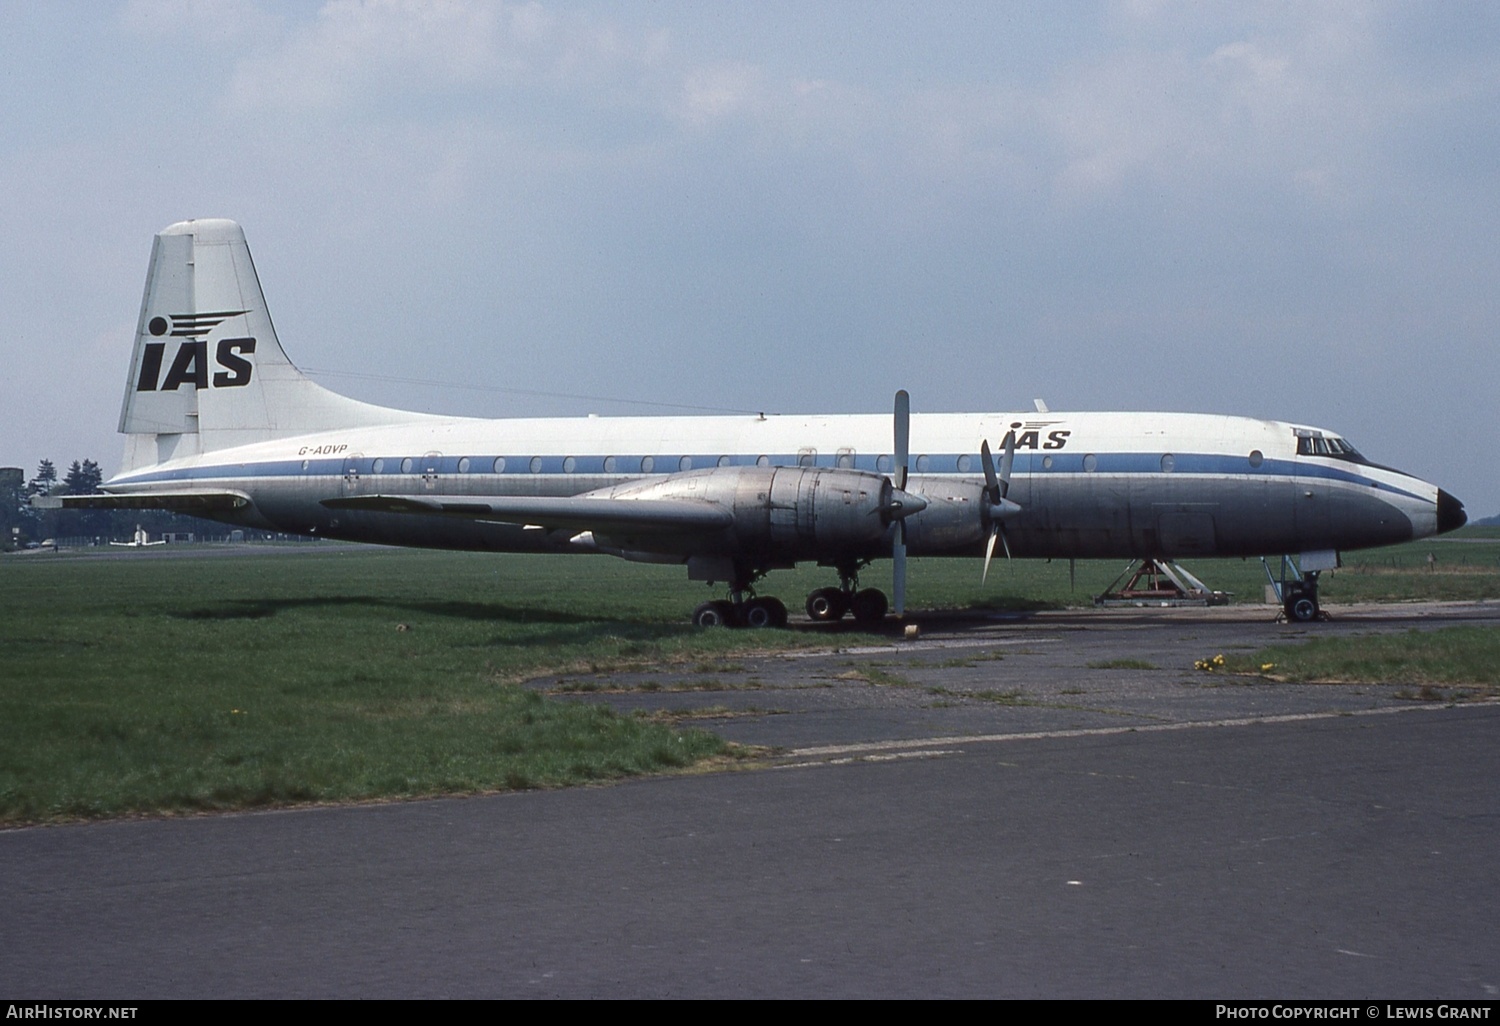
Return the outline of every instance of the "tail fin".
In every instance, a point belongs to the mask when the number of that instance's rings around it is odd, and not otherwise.
[[[245,444],[325,430],[424,419],[424,415],[385,409],[338,395],[309,380],[288,360],[277,339],[241,227],[231,220],[205,219],[179,222],[158,233],[154,243],[119,427],[128,437],[124,470],[131,470],[172,459]]]

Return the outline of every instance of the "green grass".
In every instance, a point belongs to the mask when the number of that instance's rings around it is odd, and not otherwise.
[[[686,613],[713,593],[675,569],[594,557],[532,557],[295,545],[269,553],[219,558],[12,556],[0,560],[0,823],[386,798],[561,785],[685,766],[726,751],[720,740],[569,701],[547,699],[517,685],[532,677],[574,678],[674,664],[700,675],[742,671],[748,652],[853,642],[859,634],[808,630],[762,632],[693,630]],[[985,588],[974,560],[913,560],[908,598],[911,609],[1033,609],[1085,605],[1123,569],[1123,561],[1080,562],[1071,587],[1066,562],[998,561]],[[1325,600],[1500,597],[1500,546],[1427,542],[1346,558],[1346,569],[1324,578]],[[1210,585],[1259,603],[1265,580],[1258,561],[1205,560],[1189,564]],[[834,582],[832,570],[809,568],[773,574],[762,588],[796,609],[808,591]],[[889,562],[865,572],[861,584],[890,589]],[[877,670],[879,685],[902,686],[905,678]]]
[[[1347,682],[1420,685],[1464,685],[1492,688],[1500,684],[1500,629],[1486,626],[1460,626],[1431,631],[1409,631],[1402,634],[1331,638],[1312,638],[1301,644],[1267,648],[1246,656],[1226,656],[1226,671],[1263,674],[1278,680],[1297,682]]]
[[[725,751],[724,743],[704,732],[677,730],[574,702],[548,700],[517,683],[540,672],[589,673],[664,663],[701,665],[764,647],[827,643],[786,632],[696,631],[681,621],[700,591],[658,569],[604,560],[491,556],[368,549],[194,559],[11,557],[0,566],[0,823],[458,793],[568,784],[685,766]]]

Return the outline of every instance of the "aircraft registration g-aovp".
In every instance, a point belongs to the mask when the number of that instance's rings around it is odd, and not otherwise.
[[[276,336],[242,230],[229,220],[193,220],[170,225],[155,238],[119,428],[128,437],[122,470],[96,494],[51,500],[69,508],[166,508],[248,527],[383,544],[505,552],[592,552],[643,562],[686,565],[689,578],[721,585],[727,597],[697,607],[696,624],[784,624],[786,607],[753,588],[768,572],[808,561],[836,570],[840,586],[814,590],[805,603],[812,619],[880,621],[891,605],[882,591],[858,587],[858,572],[875,559],[892,558],[894,611],[903,612],[907,555],[991,557],[998,541],[1012,557],[1174,559],[1193,556],[1301,556],[1300,579],[1283,593],[1289,618],[1318,617],[1317,574],[1338,564],[1338,551],[1391,544],[1455,529],[1467,520],[1460,501],[1413,476],[1371,463],[1333,432],[1290,423],[1226,416],[1165,413],[1053,413],[910,414],[905,391],[897,394],[894,417],[761,415],[490,420],[439,416],[383,408],[338,395],[307,379],[287,358]]]

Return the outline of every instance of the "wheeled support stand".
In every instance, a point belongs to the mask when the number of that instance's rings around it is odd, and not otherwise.
[[[1229,603],[1230,593],[1212,590],[1180,565],[1165,559],[1144,559],[1130,563],[1118,578],[1101,594],[1095,598],[1095,605],[1156,605],[1169,606],[1192,605],[1223,605]]]

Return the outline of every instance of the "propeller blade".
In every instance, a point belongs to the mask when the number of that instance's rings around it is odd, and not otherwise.
[[[1006,499],[1013,467],[1016,438],[1014,429],[1008,431],[1003,441],[1003,452],[998,473],[987,440],[981,440],[981,460],[986,480],[987,518],[992,526],[987,539],[982,577],[982,584],[986,581],[997,537],[1004,549],[1007,560],[1012,558],[1003,524],[1004,519],[1018,514],[1021,510],[1018,505]]]
[[[904,523],[899,523],[892,547],[892,575],[893,609],[896,616],[900,617],[904,614],[906,582],[906,547]]]
[[[1007,432],[1003,442],[1004,450],[999,471],[999,479],[1000,487],[999,496],[1002,500],[1006,498],[1009,489],[1013,464],[1016,441],[1015,431],[1011,430]]]
[[[895,474],[894,483],[897,490],[905,491],[908,474],[910,419],[910,398],[908,392],[903,389],[896,392],[894,407],[894,464]]]
[[[982,440],[981,449],[981,461],[986,481],[986,497],[991,504],[997,504],[1001,497],[1001,487],[996,472],[992,454],[987,440]]]

